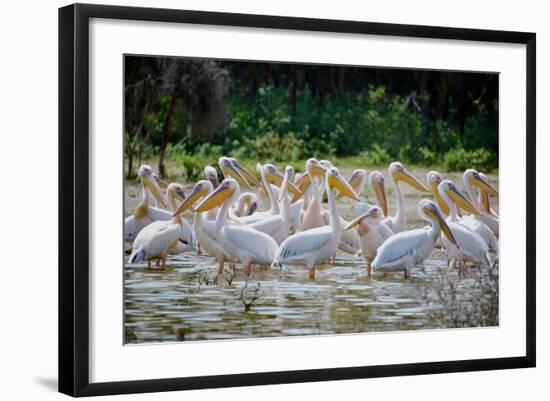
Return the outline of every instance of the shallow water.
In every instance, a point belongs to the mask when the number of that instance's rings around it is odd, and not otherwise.
[[[190,253],[171,257],[166,270],[147,270],[145,265],[129,266],[125,267],[125,337],[127,343],[230,339],[298,335],[329,334],[439,328],[442,324],[435,311],[450,307],[437,293],[439,288],[449,292],[448,287],[441,287],[441,279],[456,284],[452,295],[468,304],[480,294],[478,275],[474,268],[464,277],[459,277],[456,270],[446,268],[447,261],[437,249],[424,264],[414,269],[412,280],[404,280],[402,274],[368,276],[362,258],[338,252],[336,263],[319,266],[315,280],[309,280],[306,268],[300,266],[266,269],[255,267],[245,290],[246,278],[238,269],[235,278],[228,271],[215,282],[217,266],[212,257]],[[249,302],[259,283],[259,297],[247,312],[243,300]]]

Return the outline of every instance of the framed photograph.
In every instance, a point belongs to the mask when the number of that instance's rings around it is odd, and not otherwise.
[[[84,396],[533,367],[535,363],[535,159],[536,39],[533,33],[208,12],[78,4],[59,9],[59,391],[74,396]]]

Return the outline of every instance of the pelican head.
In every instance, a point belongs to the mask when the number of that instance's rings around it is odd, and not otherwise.
[[[174,213],[176,215],[183,213],[193,205],[200,199],[206,196],[213,191],[213,186],[211,182],[207,180],[199,180],[195,185],[192,190],[189,194]]]
[[[374,190],[378,203],[381,207],[384,214],[386,217],[388,214],[388,209],[387,200],[386,196],[385,189],[384,177],[382,173],[378,171],[374,171],[369,174],[369,183],[370,187]]]
[[[442,182],[442,177],[440,173],[436,171],[430,171],[427,175],[427,182],[435,199],[443,214],[447,216],[451,213],[448,205],[445,201],[441,196],[438,189],[438,185]]]
[[[177,183],[169,183],[166,189],[167,196],[171,197],[173,199],[177,199],[182,202],[185,200],[186,196],[184,191],[183,186]]]
[[[326,171],[325,175],[328,185],[330,189],[337,189],[342,195],[350,198],[357,201],[359,200],[359,198],[350,185],[346,180],[342,177],[337,168],[331,167]]]
[[[370,225],[375,225],[380,223],[384,217],[382,209],[378,206],[372,206],[369,210],[356,218],[350,222],[344,227],[344,231],[348,230],[354,227],[364,220]]]
[[[204,212],[209,210],[220,205],[230,198],[233,199],[237,198],[239,195],[239,185],[236,179],[229,178],[225,178],[219,186],[198,204],[193,210],[196,212]]]
[[[327,168],[322,165],[318,160],[314,158],[311,158],[306,161],[305,169],[311,176],[316,177],[324,177],[325,174],[327,170]]]
[[[412,175],[400,162],[394,162],[390,164],[389,171],[390,176],[391,176],[396,184],[400,181],[405,182],[415,189],[421,192],[429,192],[429,189]]]
[[[138,171],[138,176],[141,181],[143,186],[150,191],[153,196],[154,196],[158,203],[165,207],[167,206],[164,197],[160,188],[157,183],[153,177],[153,171],[151,167],[147,165],[141,165]]]
[[[464,173],[463,177],[465,185],[471,185],[477,187],[481,191],[485,192],[492,196],[499,196],[498,192],[487,180],[482,177],[480,173],[473,169],[467,169]]]
[[[319,163],[321,165],[327,169],[333,167],[333,164],[328,160],[320,160]]]
[[[448,180],[443,180],[438,186],[438,191],[444,199],[448,202],[452,202],[458,206],[465,211],[472,214],[476,215],[480,214],[478,210],[459,190],[452,181]]]
[[[434,224],[438,224],[441,230],[451,243],[455,245],[458,244],[452,232],[448,226],[445,220],[441,214],[436,204],[432,201],[428,199],[423,199],[419,202],[418,211],[420,216],[427,220],[434,222]]]
[[[206,179],[211,182],[214,188],[217,188],[219,184],[219,179],[218,174],[215,168],[209,165],[206,165],[203,171]]]
[[[220,169],[226,178],[233,178],[238,182],[241,187],[251,189],[251,187],[246,178],[242,175],[240,171],[235,165],[231,158],[225,157],[221,157],[218,161],[218,166],[219,164]]]
[[[355,169],[352,174],[348,180],[348,182],[353,189],[354,189],[355,193],[359,195],[362,191],[367,180],[367,174],[366,170],[362,169]]]

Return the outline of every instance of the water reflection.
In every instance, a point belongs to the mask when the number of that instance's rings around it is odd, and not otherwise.
[[[413,280],[403,280],[402,274],[368,277],[362,259],[355,256],[338,253],[335,265],[327,264],[319,267],[315,281],[309,281],[305,267],[265,269],[255,268],[250,281],[251,285],[261,284],[261,296],[247,312],[240,297],[246,279],[239,271],[233,280],[219,277],[217,283],[212,283],[217,267],[212,257],[187,254],[171,257],[168,270],[148,270],[143,266],[125,266],[125,336],[128,343],[227,339],[298,335],[329,334],[438,328],[440,323],[433,311],[448,307],[436,290],[427,293],[424,288],[436,288],[440,283],[440,269],[446,270],[446,260],[437,249],[424,264],[413,271]],[[474,273],[461,279],[454,270],[447,275],[456,282],[452,296],[469,300],[483,292]]]

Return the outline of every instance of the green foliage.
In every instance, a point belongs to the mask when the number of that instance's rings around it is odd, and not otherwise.
[[[443,160],[445,168],[450,171],[461,171],[472,168],[486,172],[490,172],[494,168],[498,167],[498,161],[495,156],[495,155],[483,148],[479,148],[472,151],[468,151],[462,148],[455,148],[445,154]]]
[[[372,148],[364,152],[360,155],[366,165],[377,165],[375,166],[385,165],[391,162],[391,158],[389,154],[377,144],[374,144]]]
[[[325,158],[354,158],[365,165],[385,165],[396,159],[408,164],[427,166],[439,165],[454,171],[470,167],[486,170],[498,167],[498,124],[493,115],[480,107],[467,116],[462,130],[454,111],[444,120],[429,121],[423,114],[410,108],[407,98],[388,91],[384,86],[370,86],[358,92],[347,92],[326,96],[322,100],[306,86],[297,93],[295,105],[290,101],[291,92],[287,86],[262,85],[253,96],[237,84],[226,99],[227,123],[217,128],[210,142],[192,135],[192,121],[180,103],[176,103],[177,111],[171,124],[170,141],[167,151],[169,159],[180,161],[189,180],[200,176],[205,162],[213,165],[222,154],[255,161],[295,164],[310,157]],[[168,98],[162,98],[158,112],[146,114],[143,124],[149,138],[140,149],[144,159],[157,155]],[[419,98],[429,98],[423,94]]]
[[[303,140],[297,138],[293,132],[282,135],[274,131],[268,131],[265,135],[252,139],[247,140],[241,152],[242,156],[252,159],[275,162],[282,162],[303,159],[306,155]]]

